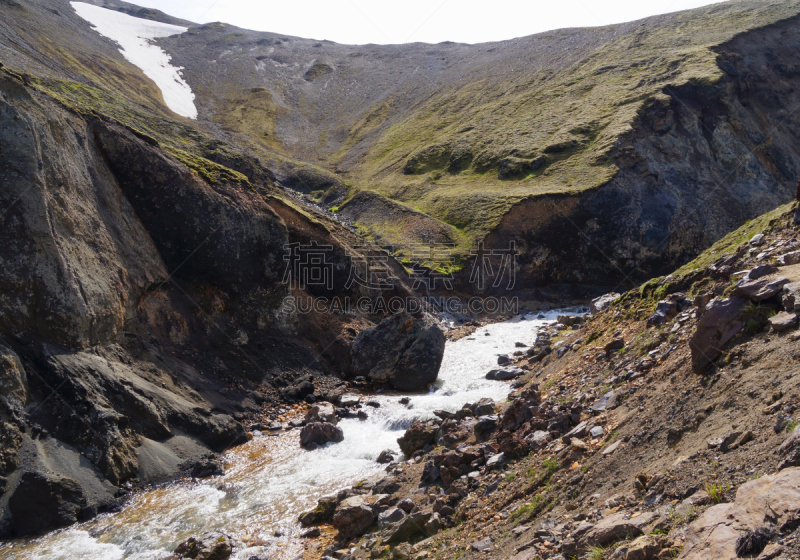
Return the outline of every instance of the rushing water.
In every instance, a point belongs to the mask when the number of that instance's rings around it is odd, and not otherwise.
[[[152,560],[164,558],[184,539],[214,530],[221,530],[250,546],[236,550],[235,560],[245,560],[260,553],[270,558],[292,559],[302,557],[303,549],[296,516],[316,505],[318,499],[380,472],[385,468],[374,461],[383,449],[398,449],[396,440],[414,419],[431,417],[436,409],[455,411],[465,403],[488,397],[501,402],[509,393],[509,383],[485,380],[485,374],[496,365],[497,355],[514,353],[516,341],[532,345],[541,326],[554,320],[558,312],[552,311],[541,315],[530,315],[480,328],[472,335],[447,344],[436,388],[425,395],[411,395],[410,405],[399,404],[401,395],[376,395],[380,408],[367,408],[368,420],[346,419],[339,422],[345,437],[342,443],[328,445],[312,452],[299,448],[297,429],[272,437],[259,437],[230,451],[225,457],[227,465],[225,475],[194,483],[180,482],[141,493],[131,500],[121,512],[101,515],[93,521],[71,527],[31,541],[19,541],[0,546],[0,560]]]

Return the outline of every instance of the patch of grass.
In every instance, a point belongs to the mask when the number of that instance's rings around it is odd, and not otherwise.
[[[512,471],[510,471],[505,473],[504,478],[506,482],[510,482],[514,480],[516,475],[516,473]]]
[[[587,560],[602,560],[606,559],[611,551],[611,547],[606,547],[596,546],[589,549],[586,556]]]
[[[786,428],[786,433],[791,433],[798,426],[798,422],[795,420],[791,420],[793,421],[790,421]]]
[[[542,464],[544,468],[545,468],[547,472],[547,476],[550,476],[558,470],[559,466],[557,459],[553,457],[551,457],[544,460]]]
[[[712,483],[706,482],[704,485],[704,489],[714,503],[719,503],[723,501],[725,497],[724,495],[727,488],[718,483]]]

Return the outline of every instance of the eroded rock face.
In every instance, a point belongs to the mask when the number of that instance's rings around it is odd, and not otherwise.
[[[683,560],[704,560],[711,558],[718,560],[733,560],[739,557],[736,548],[739,538],[749,532],[768,526],[778,531],[797,525],[800,508],[800,468],[791,467],[746,483],[737,490],[735,501],[714,506],[708,509],[687,528],[685,548],[679,558]]]
[[[404,391],[416,391],[423,390],[437,379],[444,351],[445,338],[440,328],[429,319],[419,319],[407,313],[401,313],[389,317],[376,326],[361,332],[352,346],[352,370],[354,375],[367,377],[374,382],[389,383],[396,389]]]
[[[745,324],[739,319],[748,303],[746,299],[741,298],[713,299],[706,307],[704,315],[698,323],[697,329],[689,343],[692,355],[692,366],[694,371],[699,374],[704,373],[708,367],[720,354],[725,344],[732,339],[734,335],[742,329]]]

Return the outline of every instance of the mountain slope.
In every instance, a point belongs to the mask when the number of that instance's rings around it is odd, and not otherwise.
[[[201,117],[235,134],[254,151],[275,151],[271,165],[280,178],[284,157],[301,159],[339,173],[352,191],[372,190],[456,228],[459,257],[466,258],[469,246],[482,239],[497,242],[514,235],[523,251],[525,280],[531,284],[566,282],[608,284],[673,268],[745,220],[789,199],[798,164],[792,96],[796,90],[796,26],[800,3],[763,0],[730,2],[614,26],[561,30],[499,43],[377,46],[349,46],[244,30],[220,23],[198,26],[185,34],[160,40],[197,93]],[[402,245],[421,240],[386,221],[381,202],[367,220],[367,230],[378,240]],[[545,272],[564,262],[589,266],[582,274]],[[717,195],[731,189],[733,202],[723,205]]]

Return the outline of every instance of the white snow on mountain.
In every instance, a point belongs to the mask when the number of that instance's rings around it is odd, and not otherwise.
[[[182,68],[171,65],[171,57],[159,47],[152,43],[152,39],[184,33],[188,28],[134,17],[115,11],[80,2],[71,2],[72,6],[81,17],[89,22],[100,34],[113,40],[119,44],[121,52],[126,59],[143,70],[146,75],[154,81],[161,90],[166,105],[177,114],[193,119],[197,119],[197,111],[194,101],[195,97],[190,87],[184,80],[181,74]]]

